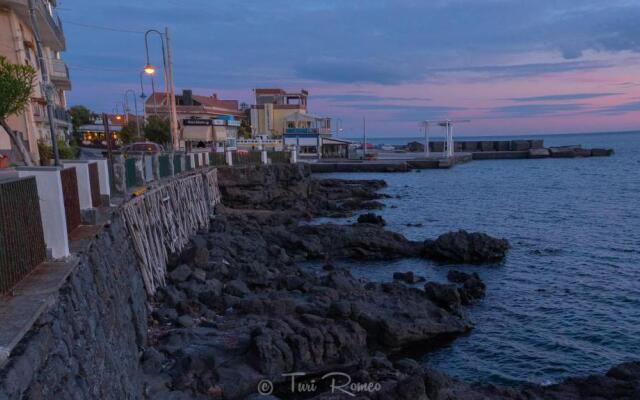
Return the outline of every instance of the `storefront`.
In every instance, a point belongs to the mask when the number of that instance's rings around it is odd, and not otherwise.
[[[222,116],[215,119],[191,118],[182,120],[182,139],[185,143],[185,148],[210,148],[216,151],[232,150],[236,149],[237,132],[240,125],[240,121],[236,121],[230,116]]]

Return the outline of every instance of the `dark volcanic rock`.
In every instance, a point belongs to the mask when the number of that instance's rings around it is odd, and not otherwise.
[[[409,271],[410,272],[395,272],[393,275],[393,279],[402,281],[408,284],[413,284],[423,282],[426,280],[424,277],[416,276],[413,272]]]
[[[407,240],[403,235],[388,231],[376,225],[366,224],[359,224],[350,226],[344,225],[326,224],[324,225],[308,225],[297,227],[293,231],[281,232],[278,238],[274,238],[284,248],[288,251],[306,254],[307,258],[323,259],[326,254],[334,258],[345,258],[375,260],[385,260],[403,257],[418,257],[421,252],[421,244]]]
[[[426,283],[424,288],[426,296],[429,299],[439,306],[451,311],[457,311],[460,307],[462,303],[460,294],[456,285],[452,284],[441,284],[433,282]]]
[[[383,205],[375,200],[384,196],[376,192],[387,184],[381,180],[351,180],[329,179],[320,180],[312,179],[310,167],[306,164],[286,165],[275,164],[267,166],[250,166],[239,168],[223,168],[218,171],[220,189],[225,206],[239,209],[284,210],[297,217],[315,215],[325,215],[346,216],[359,209],[380,209]]]
[[[450,270],[447,277],[450,282],[458,283],[462,285],[458,289],[461,298],[462,304],[468,305],[473,301],[484,297],[485,295],[486,286],[477,273],[469,274],[454,270]]]
[[[494,262],[502,260],[504,258],[509,247],[509,243],[504,239],[497,239],[482,233],[470,233],[464,230],[447,233],[440,236],[435,240],[428,240],[424,242],[424,249],[423,254],[425,257],[445,262],[478,263]]]
[[[372,224],[382,226],[386,225],[386,223],[383,217],[377,215],[372,213],[367,213],[359,216],[357,222],[360,224]]]

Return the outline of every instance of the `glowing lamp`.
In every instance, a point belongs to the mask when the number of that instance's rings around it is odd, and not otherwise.
[[[155,73],[155,69],[152,65],[148,64],[143,69],[145,73],[149,75],[153,75]]]

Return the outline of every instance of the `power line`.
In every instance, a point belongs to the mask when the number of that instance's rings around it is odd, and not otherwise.
[[[68,24],[86,28],[101,30],[107,31],[138,34],[143,34],[146,32],[140,31],[130,30],[96,25],[81,23],[65,20],[64,23],[65,25]]]

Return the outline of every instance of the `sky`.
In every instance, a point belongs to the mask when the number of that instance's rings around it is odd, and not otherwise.
[[[68,95],[70,105],[83,104],[97,111],[112,112],[128,88],[140,92],[139,72],[145,63],[144,33],[147,29],[170,30],[176,90],[192,89],[195,94],[210,95],[252,103],[254,87],[280,87],[293,92],[303,88],[310,92],[309,113],[341,119],[345,136],[361,135],[362,121],[366,117],[368,135],[383,137],[403,137],[419,135],[420,121],[445,118],[472,120],[455,128],[459,135],[536,134],[640,130],[640,0],[174,0],[138,1],[130,0],[59,0],[58,12],[63,22],[68,48],[63,55],[69,66],[74,89]],[[162,65],[159,36],[149,35],[152,64]],[[151,92],[149,81],[145,78],[145,93]],[[160,75],[156,86],[163,87]]]

